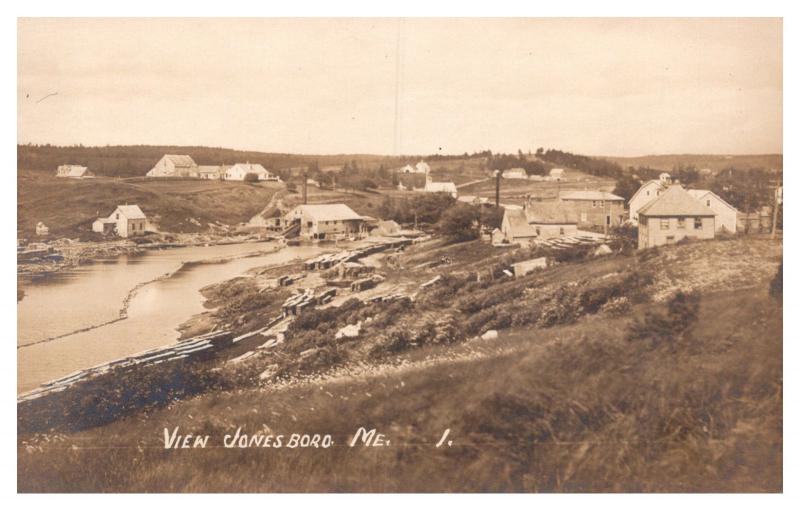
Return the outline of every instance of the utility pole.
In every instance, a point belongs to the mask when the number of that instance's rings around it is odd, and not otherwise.
[[[306,169],[303,169],[302,174],[303,183],[302,186],[302,200],[304,205],[307,204],[307,176]]]
[[[500,190],[500,183],[501,173],[499,170],[495,170],[496,187],[495,192],[495,206],[499,208]]]

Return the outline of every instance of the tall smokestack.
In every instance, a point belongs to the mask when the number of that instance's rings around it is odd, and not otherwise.
[[[496,185],[495,194],[495,206],[499,208],[500,188],[500,183],[501,173],[499,170],[495,170]]]
[[[307,179],[306,170],[303,170],[302,176],[303,180],[302,187],[302,201],[304,205],[307,204]]]

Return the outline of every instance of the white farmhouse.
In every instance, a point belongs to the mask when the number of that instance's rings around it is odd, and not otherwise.
[[[130,237],[144,234],[146,225],[146,217],[137,205],[119,205],[112,214],[104,218],[99,218],[93,222],[92,231],[107,234],[115,233],[121,237]]]
[[[710,190],[687,190],[690,195],[712,210],[716,214],[715,221],[715,228],[717,232],[724,230],[731,233],[736,233],[737,224],[738,210]]]
[[[638,222],[638,211],[643,207],[657,198],[668,188],[671,183],[671,179],[669,173],[661,173],[658,180],[652,180],[645,182],[629,200],[629,219],[634,222]]]
[[[502,179],[528,179],[527,172],[522,168],[513,168],[502,171]]]
[[[243,181],[248,174],[252,174],[256,175],[259,181],[272,181],[276,182],[280,180],[278,176],[271,173],[259,164],[254,164],[247,162],[249,163],[238,163],[225,170],[223,177],[224,180],[232,180]]]
[[[401,170],[400,168],[400,173],[407,174],[426,174],[426,175],[430,173],[430,168],[428,164],[421,160],[414,166],[409,164],[405,165]]]
[[[197,174],[198,166],[190,156],[186,155],[172,155],[166,154],[156,164],[146,175],[148,177],[190,177]]]
[[[446,193],[450,194],[453,198],[457,198],[458,195],[456,185],[452,182],[449,181],[445,182],[433,182],[429,174],[426,183],[424,190],[425,192],[436,193]]]
[[[562,181],[564,178],[564,169],[562,168],[552,168],[549,173],[550,180],[557,181]]]
[[[96,176],[86,167],[78,165],[59,165],[57,169],[56,177],[71,178],[87,178]]]

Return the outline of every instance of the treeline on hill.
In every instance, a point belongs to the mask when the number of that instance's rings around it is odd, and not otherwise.
[[[258,163],[286,178],[293,174],[292,170],[313,165],[318,168],[341,167],[355,163],[362,166],[377,168],[381,165],[390,168],[404,164],[409,161],[409,156],[401,157],[366,155],[303,155],[236,150],[216,147],[158,146],[145,145],[88,147],[80,145],[74,146],[63,146],[26,144],[17,146],[17,164],[20,169],[54,172],[60,164],[74,164],[88,166],[97,176],[120,177],[144,176],[164,154],[189,154],[198,165],[219,165],[243,162]]]

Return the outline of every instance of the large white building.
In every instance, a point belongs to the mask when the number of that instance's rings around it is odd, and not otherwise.
[[[146,175],[148,177],[190,177],[197,174],[198,166],[190,156],[186,155],[172,155],[166,154],[156,164]]]
[[[522,168],[513,168],[502,171],[502,179],[528,179],[527,172]]]
[[[247,162],[249,163],[238,163],[226,169],[222,175],[223,180],[234,180],[243,181],[248,174],[252,174],[256,175],[259,181],[278,181],[280,180],[278,176],[271,173],[260,164],[254,164]]]
[[[434,182],[428,173],[425,186],[424,191],[434,193],[446,193],[450,194],[453,198],[457,198],[458,194],[456,185],[452,182],[448,181],[444,182]]]
[[[294,224],[299,224],[301,236],[311,239],[320,240],[327,240],[338,239],[366,233],[365,219],[346,205],[340,204],[305,204],[296,206],[283,218],[286,228]]]

